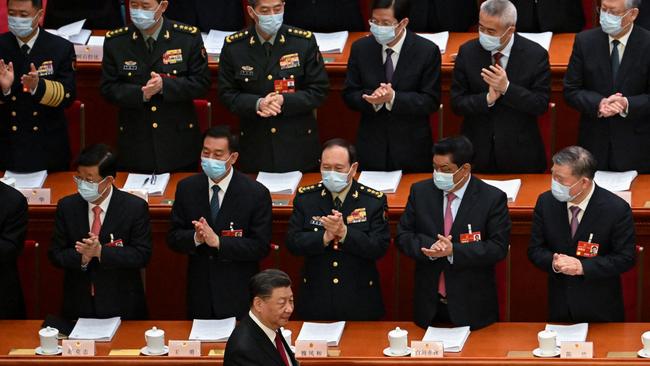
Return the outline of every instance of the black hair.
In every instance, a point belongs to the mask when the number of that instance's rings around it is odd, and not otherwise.
[[[347,150],[349,157],[349,164],[351,165],[357,162],[357,155],[355,146],[346,140],[341,138],[334,138],[327,141],[323,144],[322,151],[324,151],[330,148],[338,146],[343,148]]]
[[[82,150],[77,160],[77,165],[80,166],[89,167],[98,166],[99,175],[102,179],[108,176],[116,177],[117,169],[116,157],[108,145],[102,144],[96,144],[87,147]]]
[[[451,155],[451,160],[456,166],[460,167],[467,163],[471,163],[474,156],[474,150],[471,142],[466,136],[458,136],[448,137],[440,140],[433,146],[433,155]]]
[[[13,0],[16,1],[29,1],[31,2],[33,7],[39,9],[43,7],[43,3],[42,0]],[[7,5],[8,3],[12,0],[7,0]]]
[[[215,126],[210,128],[205,132],[203,136],[204,141],[206,137],[217,138],[223,138],[227,139],[228,143],[228,150],[230,153],[239,152],[239,141],[237,137],[231,133],[229,127],[226,125]]]
[[[288,275],[283,271],[276,269],[267,269],[258,273],[249,280],[249,289],[250,303],[252,304],[255,297],[266,298],[271,296],[274,289],[281,288],[290,287],[292,283]]]
[[[401,21],[409,16],[411,7],[410,0],[373,0],[371,7],[371,11],[375,9],[385,9],[392,8],[394,12],[394,17],[399,21]],[[447,1],[453,1],[449,0]]]

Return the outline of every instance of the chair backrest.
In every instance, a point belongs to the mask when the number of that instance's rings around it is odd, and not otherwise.
[[[75,100],[70,107],[65,110],[65,115],[68,122],[68,135],[70,147],[71,159],[73,161],[77,158],[80,152],[85,146],[85,106],[80,100]]]
[[[204,132],[212,126],[212,109],[211,102],[203,99],[194,99],[194,104],[198,118],[198,121],[201,132]]]
[[[588,29],[592,28],[597,25],[598,21],[597,20],[597,14],[596,10],[598,5],[598,0],[582,0],[583,6],[583,12],[585,20],[585,25],[584,29]]]
[[[510,321],[510,279],[511,267],[510,262],[511,258],[510,251],[510,247],[509,245],[506,258],[497,263],[495,269],[495,279],[497,287],[497,292],[499,307],[499,317],[500,321],[505,322]]]
[[[268,255],[260,262],[260,270],[268,269],[273,268],[279,268],[279,261],[280,263],[279,254],[279,249],[280,249],[279,245],[270,242],[270,251]]]
[[[641,321],[641,303],[643,296],[642,292],[643,286],[643,271],[644,249],[642,246],[636,245],[636,262],[634,267],[621,275],[623,296],[625,312],[625,321],[630,322],[637,322]]]
[[[444,122],[443,118],[444,112],[444,105],[440,104],[439,110],[434,113],[430,115],[430,123],[432,134],[432,138],[434,143],[443,138],[444,137],[443,132]]]
[[[394,239],[391,238],[388,250],[384,256],[380,259],[376,263],[379,274],[379,280],[381,288],[382,298],[385,309],[385,314],[383,320],[393,319],[397,319],[398,315],[398,307],[397,309],[399,298],[397,288],[399,281],[399,277],[401,274],[399,267],[399,252],[397,248],[394,244]]]
[[[544,144],[545,155],[547,163],[548,170],[549,172],[552,165],[551,159],[556,149],[556,107],[555,103],[549,103],[547,112],[538,118],[538,125],[543,144]]]
[[[17,262],[19,274],[22,286],[26,313],[28,319],[38,319],[40,316],[40,276],[39,253],[39,243],[33,240],[26,240],[24,243],[24,248]]]

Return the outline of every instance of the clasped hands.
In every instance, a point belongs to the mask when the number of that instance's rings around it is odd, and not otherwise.
[[[583,269],[581,261],[574,257],[568,256],[563,254],[553,253],[553,259],[552,266],[555,271],[570,276],[583,275]]]
[[[486,83],[487,83],[489,88],[488,93],[488,100],[489,104],[495,103],[506,91],[508,87],[509,83],[508,77],[505,69],[499,65],[492,65],[487,68],[483,68],[481,71],[481,76]]]
[[[438,240],[428,248],[421,248],[422,253],[426,256],[433,258],[437,258],[450,256],[453,252],[452,236],[450,234],[449,236],[437,235]]]
[[[344,222],[342,213],[338,211],[333,209],[331,215],[321,217],[320,221],[325,229],[325,232],[323,237],[325,246],[329,245],[330,242],[334,240],[339,240],[345,236],[347,232],[347,228]]]
[[[219,249],[220,245],[220,241],[218,236],[210,226],[205,218],[202,217],[198,220],[192,221],[195,231],[195,240],[200,243],[204,243],[211,247]]]
[[[369,103],[375,105],[379,105],[391,102],[393,98],[395,92],[392,87],[392,83],[381,83],[379,87],[370,95],[364,94],[362,96],[363,99]]]
[[[149,80],[146,85],[141,88],[143,95],[145,101],[148,101],[155,95],[162,92],[163,86],[163,81],[161,76],[155,72],[151,72]]]
[[[75,247],[76,252],[82,255],[82,265],[86,265],[96,256],[99,260],[101,256],[102,245],[100,244],[98,236],[94,234],[89,232],[88,237],[76,242]]]
[[[628,100],[620,93],[616,93],[607,98],[603,98],[600,103],[598,109],[598,117],[602,117],[606,118],[626,112],[628,108]]]
[[[260,116],[264,118],[272,117],[276,116],[282,112],[282,107],[284,102],[284,98],[282,94],[274,91],[270,93],[260,100],[257,113]]]

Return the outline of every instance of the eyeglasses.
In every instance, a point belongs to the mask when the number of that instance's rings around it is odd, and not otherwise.
[[[85,179],[79,176],[73,176],[73,179],[76,184],[78,184],[82,182],[92,183],[95,184],[95,183],[97,184],[101,183],[104,179],[99,180],[101,181],[96,182],[90,179]]]
[[[399,22],[395,22],[379,21],[373,18],[371,19],[369,19],[369,24],[371,25],[373,24],[379,26],[395,26],[400,23]]]

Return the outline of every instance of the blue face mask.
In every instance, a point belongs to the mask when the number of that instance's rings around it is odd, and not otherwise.
[[[350,172],[346,173],[342,173],[334,171],[321,171],[323,184],[330,192],[337,193],[341,192],[348,184],[348,176]]]
[[[452,173],[447,173],[441,172],[434,170],[433,174],[433,178],[435,186],[439,189],[446,192],[450,191],[455,188],[456,184],[453,179],[455,175],[462,168],[459,168],[456,172]]]
[[[581,181],[578,181],[574,184],[570,186],[565,186],[558,182],[554,179],[552,179],[551,190],[552,194],[558,201],[562,202],[566,202],[573,201],[581,192],[575,195],[571,196],[570,190]]]
[[[22,17],[8,16],[8,27],[10,31],[14,35],[19,38],[25,38],[31,34],[34,29],[32,26],[35,18],[26,18]]]
[[[627,11],[623,16],[619,16],[615,15],[602,11],[600,13],[600,22],[601,28],[607,35],[614,36],[621,33],[623,29],[622,24],[622,20],[625,15],[627,15]]]
[[[107,191],[108,187],[103,191],[99,193],[99,185],[101,182],[97,183],[91,182],[81,179],[75,177],[75,181],[77,185],[77,189],[82,198],[88,202],[92,203],[100,199],[102,195]]]
[[[283,13],[274,14],[268,15],[261,15],[256,13],[258,20],[257,24],[259,28],[259,30],[268,35],[272,35],[277,33],[281,26],[283,22]]]
[[[501,42],[501,38],[507,33],[507,29],[501,36],[492,36],[485,33],[479,31],[479,42],[484,49],[491,52],[500,49],[502,45]]]
[[[204,172],[209,178],[213,180],[217,180],[223,177],[226,173],[228,169],[226,163],[229,161],[230,157],[225,161],[217,159],[213,159],[201,157],[201,165]]]
[[[155,14],[160,6],[160,5],[154,10],[132,9],[131,8],[130,13],[131,20],[135,27],[142,31],[150,28],[156,24]]]
[[[374,23],[370,22],[370,31],[373,35],[377,42],[382,45],[386,45],[392,41],[396,38],[396,26],[381,26]]]

